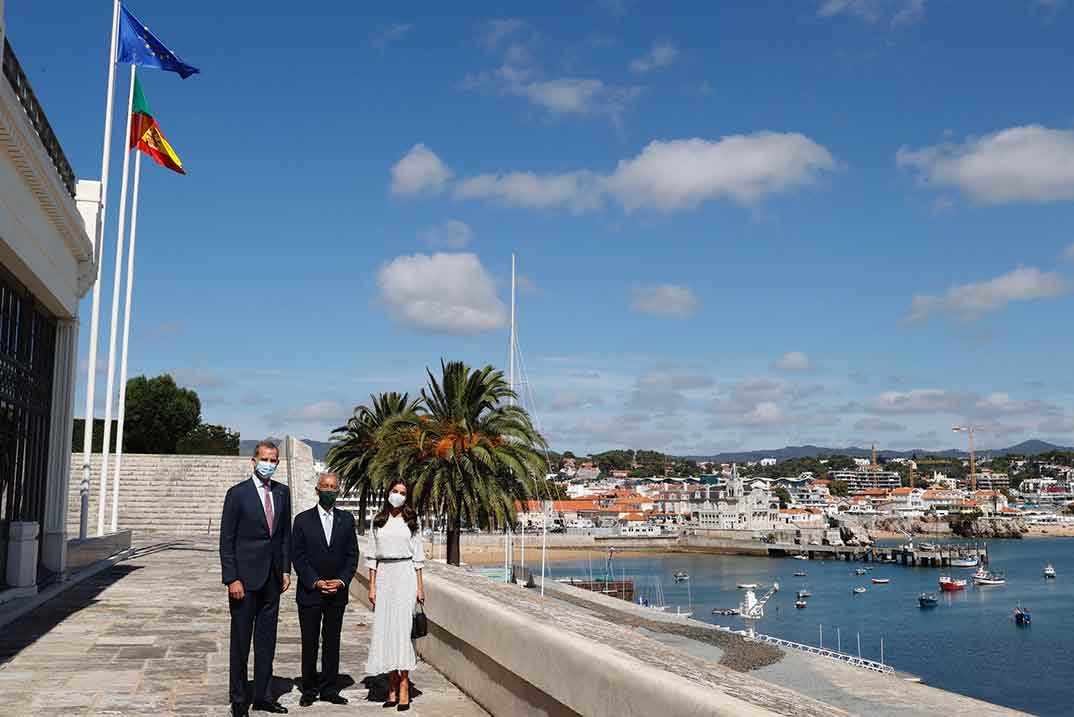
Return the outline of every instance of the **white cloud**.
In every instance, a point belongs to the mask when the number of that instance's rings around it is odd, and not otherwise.
[[[528,50],[521,53],[516,47],[507,57],[508,61],[498,69],[467,77],[463,84],[464,88],[522,97],[542,109],[554,115],[605,116],[618,119],[641,94],[640,87],[610,85],[597,78],[567,77],[547,79],[539,78],[535,69],[529,66]]]
[[[753,205],[769,195],[780,193],[814,183],[823,172],[836,170],[836,162],[827,149],[801,134],[762,131],[747,135],[732,135],[713,141],[696,138],[692,139],[651,142],[634,158],[619,161],[615,170],[607,180],[608,191],[629,211],[641,208],[650,208],[665,212],[693,207],[707,200],[728,199],[744,205]]]
[[[1006,129],[980,137],[969,137],[962,143],[945,143],[914,150],[903,147],[896,154],[897,165],[917,171],[922,182],[931,185],[957,188],[973,200],[983,204],[1003,204],[1021,202],[1039,203],[1074,200],[1074,130],[1056,130],[1037,125],[1027,125]]]
[[[436,253],[431,255],[419,254],[398,257],[381,267],[377,276],[381,299],[398,322],[415,329],[434,333],[457,334],[471,334],[500,329],[507,324],[507,311],[496,291],[495,281],[482,265],[478,257],[471,253]]]
[[[503,19],[494,19],[489,21],[485,35],[484,41],[489,50],[493,50],[499,45],[500,41],[514,34],[527,26],[523,20],[516,18],[505,18]]]
[[[802,352],[796,351],[791,351],[780,357],[773,365],[774,368],[786,371],[805,371],[813,368],[812,364],[808,356]]]
[[[1069,283],[1055,272],[1044,273],[1034,267],[1020,267],[990,280],[951,286],[943,296],[918,294],[913,297],[910,309],[903,321],[910,323],[922,321],[937,313],[947,313],[967,321],[977,320],[987,313],[1000,310],[1010,303],[1057,297],[1069,291]]]
[[[600,396],[593,394],[586,394],[568,391],[560,393],[554,397],[549,405],[549,411],[554,412],[560,412],[581,409],[587,409],[602,406],[605,402]]]
[[[741,422],[747,425],[762,425],[784,423],[787,419],[787,414],[776,402],[765,401],[758,404],[741,418]]]
[[[672,390],[692,390],[709,388],[713,386],[715,382],[711,377],[705,374],[688,370],[674,369],[652,369],[647,371],[639,377],[638,382],[639,386],[650,388],[658,388]]]
[[[651,142],[637,156],[619,161],[610,176],[584,169],[544,175],[523,171],[471,176],[456,184],[453,194],[456,199],[493,199],[510,205],[536,209],[564,209],[576,213],[598,210],[604,206],[604,197],[610,195],[627,211],[645,208],[666,212],[692,208],[706,201],[726,199],[745,205],[753,205],[770,196],[813,184],[826,172],[837,170],[837,164],[827,149],[801,134],[763,131],[748,135],[732,135],[717,140],[689,139]]]
[[[646,73],[654,70],[666,68],[673,64],[678,57],[679,51],[673,43],[664,41],[656,43],[646,54],[631,61],[630,68],[635,73]]]
[[[1074,242],[1065,247],[1061,253],[1060,258],[1066,261],[1074,261]]]
[[[440,224],[429,227],[421,233],[421,237],[425,243],[431,246],[459,249],[463,248],[472,242],[473,232],[469,225],[457,219],[449,219]]]
[[[265,416],[265,420],[272,426],[279,426],[291,423],[310,423],[332,425],[340,425],[350,412],[348,408],[338,401],[325,400],[298,407],[271,412]]]
[[[415,145],[390,169],[392,193],[398,196],[410,196],[428,193],[437,194],[443,191],[444,187],[454,174],[435,153],[420,143]]]
[[[905,425],[886,419],[871,417],[863,417],[853,424],[854,429],[860,431],[895,432],[900,433],[904,433],[907,429]]]
[[[924,11],[925,0],[823,0],[818,9],[818,15],[822,17],[829,17],[842,14],[853,15],[870,24],[878,22],[890,13],[892,27],[912,23],[922,19]]]
[[[459,182],[454,188],[453,197],[464,200],[490,199],[514,206],[532,209],[565,209],[575,214],[597,209],[603,204],[599,178],[590,172],[583,170],[561,174],[538,175],[531,172],[510,172],[503,174],[488,174],[469,177]]]
[[[384,48],[388,43],[401,37],[414,28],[413,24],[409,23],[399,23],[397,22],[383,29],[380,33],[374,40],[373,44],[379,48]]]
[[[638,312],[652,315],[685,318],[694,314],[699,306],[699,301],[689,287],[671,284],[661,284],[650,286],[633,288],[633,295],[632,308]]]
[[[914,389],[909,391],[890,391],[881,393],[867,402],[867,410],[873,413],[888,414],[932,413],[947,413],[961,411],[973,402],[973,396],[944,389]]]

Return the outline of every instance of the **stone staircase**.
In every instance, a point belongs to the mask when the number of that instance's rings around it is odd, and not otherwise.
[[[123,454],[117,529],[132,529],[139,545],[154,536],[184,537],[219,536],[219,522],[225,494],[232,485],[250,476],[251,464],[249,456],[216,456]],[[291,485],[294,514],[313,505],[313,489],[312,454],[307,458],[301,448],[310,449],[296,440],[292,445],[291,462],[296,480],[291,482],[285,445],[281,445],[281,462],[274,479]],[[67,528],[69,537],[78,537],[80,507],[79,487],[82,475],[82,455],[76,452],[72,457],[69,487]],[[96,535],[101,456],[95,453],[92,458],[88,534]],[[114,459],[113,455],[110,459],[106,504],[105,533],[110,530]]]

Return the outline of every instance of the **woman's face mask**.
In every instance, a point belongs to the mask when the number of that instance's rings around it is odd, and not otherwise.
[[[406,496],[397,492],[393,492],[388,496],[388,500],[391,505],[396,508],[402,507],[406,500]]]

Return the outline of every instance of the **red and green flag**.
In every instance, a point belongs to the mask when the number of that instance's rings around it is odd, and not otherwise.
[[[181,174],[185,174],[181,161],[161,131],[157,122],[154,118],[143,93],[137,73],[134,79],[134,92],[131,122],[130,150],[136,148],[152,157],[159,164]]]

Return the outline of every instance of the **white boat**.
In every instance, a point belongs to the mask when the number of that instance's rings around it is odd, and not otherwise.
[[[891,580],[888,578],[872,578],[871,581],[874,584],[888,584]]]
[[[960,557],[951,559],[950,564],[951,567],[962,568],[971,568],[978,567],[978,558],[976,556],[969,558],[964,558]]]
[[[860,586],[853,588],[852,593],[855,594],[863,594],[866,592],[866,588],[863,586]]]
[[[802,560],[809,560],[808,556],[799,554],[791,556],[793,559]]]
[[[750,590],[754,590],[759,586],[754,583],[740,583],[736,585],[738,589]]]
[[[1045,567],[1043,573],[1045,578],[1049,579],[1053,579],[1056,577],[1056,573],[1055,569],[1053,565],[1049,563]]]
[[[803,577],[807,576],[807,575],[806,571],[801,570],[793,573],[794,578],[795,577]]]
[[[866,573],[866,569],[864,568],[856,568],[854,572],[855,575],[865,575]]]
[[[674,574],[674,578],[675,582],[681,582],[689,580],[690,577],[689,574],[684,571],[679,571]]]

